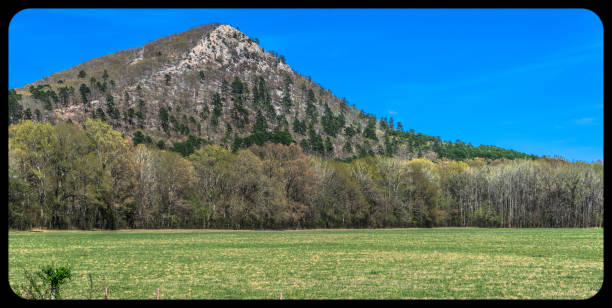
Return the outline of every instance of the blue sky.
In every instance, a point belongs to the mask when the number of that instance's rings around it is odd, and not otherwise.
[[[453,141],[457,139],[474,144],[494,145],[537,155],[558,155],[571,160],[595,161],[603,158],[603,27],[597,15],[590,11],[579,9],[510,9],[488,10],[462,9],[368,9],[284,10],[278,9],[228,10],[161,10],[93,10],[89,9],[47,10],[33,9],[19,12],[9,24],[9,89],[22,86],[58,71],[70,68],[82,62],[123,49],[141,46],[160,37],[187,30],[193,27],[214,22],[231,24],[253,38],[258,38],[262,47],[283,54],[291,67],[366,112],[400,121],[405,128]]]

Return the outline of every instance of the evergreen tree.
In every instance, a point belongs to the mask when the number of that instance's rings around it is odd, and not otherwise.
[[[187,141],[183,142],[177,142],[173,143],[173,147],[169,149],[171,150],[170,151],[176,152],[180,154],[184,157],[186,157],[193,153],[195,151],[194,146],[191,142]]]
[[[320,154],[324,154],[325,152],[325,147],[323,143],[323,141],[320,135],[316,133],[316,132],[312,123],[311,123],[308,129],[309,134],[309,138],[308,142],[311,150]]]
[[[303,150],[307,152],[311,150],[310,145],[308,141],[309,140],[305,138],[300,141],[299,145]]]
[[[266,119],[263,115],[259,109],[257,111],[255,126],[254,124],[253,131],[254,133],[267,131],[268,127],[268,125]]]
[[[356,134],[356,132],[352,124],[348,126],[344,129],[345,136],[349,139]]]
[[[388,128],[386,118],[385,119],[384,117],[379,120],[379,126],[382,131],[384,131]]]
[[[225,143],[226,142],[230,140],[231,136],[233,130],[231,125],[229,124],[231,123],[226,123],[226,130],[224,138],[223,138]]]
[[[325,153],[328,153],[326,154],[332,156],[334,152],[334,148],[329,136],[327,136],[325,142]]]
[[[223,78],[221,84],[221,95],[224,97],[226,97],[227,93],[228,93],[229,89],[228,81]]]
[[[211,119],[211,124],[215,129],[218,125],[218,119],[220,116],[222,112],[222,103],[220,95],[218,93],[214,93],[212,101],[213,109],[213,113]]]
[[[80,92],[83,104],[86,104],[88,101],[87,96],[91,94],[89,87],[83,83],[82,83],[79,89],[79,93]]]
[[[314,123],[317,121],[318,117],[318,113],[316,109],[315,104],[316,100],[314,96],[314,92],[310,88],[308,92],[308,97],[306,107],[306,118],[310,120],[310,123]]]
[[[8,118],[9,124],[14,123],[18,123],[19,121],[22,117],[22,107],[20,103],[19,104],[19,100],[21,100],[21,95],[16,93],[17,92],[13,89],[9,90],[8,107]]]
[[[370,117],[368,121],[368,123],[363,132],[363,136],[370,139],[377,141],[378,141],[378,139],[375,132],[376,118],[372,117]]]
[[[232,94],[234,98],[234,100],[238,100],[242,98],[243,90],[244,87],[243,84],[238,77],[239,76],[234,76],[233,82],[232,82],[231,86]]]
[[[27,120],[31,120],[32,118],[32,114],[30,108],[28,108],[24,111],[23,115],[23,119]]]
[[[344,127],[345,121],[344,115],[340,114],[339,116],[335,116],[327,104],[325,104],[325,110],[323,115],[321,118],[321,123],[323,127],[325,133],[333,137],[336,137],[337,133]]]
[[[301,135],[305,135],[306,133],[306,126],[305,121],[300,121],[300,120],[296,118],[293,122],[293,131]]]
[[[215,117],[219,117],[221,115],[222,111],[222,102],[219,93],[214,93],[212,100],[213,110],[213,114]]]
[[[234,134],[234,140],[231,148],[233,153],[235,153],[240,147],[241,149],[242,143],[242,138],[241,138],[236,134]]]
[[[243,128],[248,122],[248,111],[243,105],[243,97],[244,89],[246,89],[246,84],[244,84],[235,76],[231,86],[232,88],[232,93],[234,104],[230,112],[232,118],[235,124],[239,128]]]
[[[163,107],[160,107],[159,112],[159,118],[161,122],[162,129],[167,133],[169,128],[168,125],[169,115],[167,109]]]
[[[310,103],[315,104],[316,102],[316,100],[314,92],[312,89],[309,89],[308,92],[307,102]]]
[[[352,153],[353,149],[351,142],[348,140],[347,139],[344,145],[343,150],[348,153]]]
[[[285,84],[283,94],[281,101],[282,106],[284,107],[287,113],[292,106],[291,93],[290,85],[291,87],[292,81],[290,75],[287,74],[285,77]]]
[[[134,134],[134,136],[132,140],[133,142],[134,147],[137,146],[137,145],[145,142],[145,137],[141,131],[139,130],[137,130]]]
[[[98,107],[96,110],[97,114],[97,117],[101,119],[102,121],[106,121],[106,116],[102,108]]]

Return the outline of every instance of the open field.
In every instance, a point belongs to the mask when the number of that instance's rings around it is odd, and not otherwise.
[[[95,291],[94,298],[103,298],[105,281],[109,288],[109,299],[155,299],[155,289],[160,288],[160,299],[277,299],[282,291],[283,299],[412,299],[551,298],[588,298],[597,293],[603,282],[603,229],[507,229],[441,228],[435,229],[322,230],[278,231],[162,230],[13,232],[9,232],[9,282],[13,288],[24,282],[23,269],[34,271],[46,264],[70,264],[73,270],[73,279],[65,287],[63,298],[87,299],[89,286],[87,274],[93,274]]]

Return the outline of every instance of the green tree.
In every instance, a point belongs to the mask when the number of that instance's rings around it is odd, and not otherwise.
[[[309,138],[308,142],[311,150],[322,155],[325,153],[325,145],[324,147],[323,141],[320,135],[316,132],[312,123],[311,123],[308,130]]]
[[[327,136],[325,142],[325,151],[327,154],[328,155],[333,155],[334,151],[334,148],[329,136]]]
[[[166,108],[162,107],[160,107],[159,112],[159,118],[161,122],[162,129],[167,133],[168,133],[169,128],[168,124],[169,118],[169,114]]]
[[[27,120],[31,120],[32,118],[32,114],[30,110],[30,108],[28,108],[24,111],[23,115],[23,119]]]
[[[307,130],[305,121],[300,121],[299,119],[295,118],[293,122],[293,131],[301,135],[305,135]]]
[[[184,157],[186,157],[193,153],[195,149],[193,144],[189,141],[186,141],[182,142],[175,142],[170,150],[174,152],[176,152],[180,154]]]
[[[306,118],[310,120],[311,123],[315,123],[317,121],[318,115],[315,105],[316,100],[313,92],[312,89],[309,89],[308,94],[308,98],[306,108]]]
[[[263,132],[267,131],[268,127],[268,125],[266,119],[261,112],[261,110],[258,110],[257,113],[256,117],[256,121],[254,125],[253,130],[254,133],[259,132]]]
[[[22,107],[20,103],[19,102],[21,99],[21,95],[16,93],[17,92],[13,89],[9,90],[8,109],[8,119],[9,125],[12,123],[17,123],[22,117]]]
[[[368,121],[368,123],[363,132],[363,136],[367,138],[371,139],[375,141],[378,141],[378,139],[375,132],[376,132],[375,125],[376,127],[376,118],[372,117],[370,117]]]
[[[133,142],[134,147],[138,145],[138,144],[145,143],[145,137],[141,131],[139,130],[138,130],[134,133]]]
[[[88,95],[92,94],[88,86],[83,83],[82,83],[79,89],[79,90],[83,104],[87,104],[88,100]]]
[[[60,87],[58,90],[59,96],[63,105],[65,106],[68,105],[68,100],[70,96],[70,88],[69,88],[65,86],[64,87]]]
[[[348,153],[352,153],[353,149],[351,142],[348,140],[347,140],[344,145],[343,150]]]
[[[212,100],[213,110],[213,114],[211,118],[211,123],[213,127],[217,127],[218,123],[218,119],[221,115],[222,111],[222,103],[220,95],[218,93],[214,93],[213,96]]]
[[[68,282],[72,277],[71,268],[67,266],[62,266],[56,267],[49,265],[42,268],[38,274],[41,279],[48,285],[49,289],[48,291],[49,295],[49,299],[53,300],[53,299],[61,297],[61,286]]]

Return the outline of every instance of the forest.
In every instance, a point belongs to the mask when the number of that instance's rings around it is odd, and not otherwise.
[[[9,125],[9,229],[25,230],[34,228],[61,229],[184,228],[250,229],[361,228],[465,226],[493,227],[600,227],[603,221],[603,163],[569,162],[563,159],[546,157],[509,159],[468,158],[461,161],[440,157],[433,161],[421,157],[408,160],[376,154],[341,160],[306,154],[295,141],[288,144],[267,142],[260,144],[248,142],[248,146],[228,147],[202,143],[187,155],[164,149],[151,142],[133,142],[104,121],[89,119],[85,123],[61,122],[54,124],[23,120]]]

